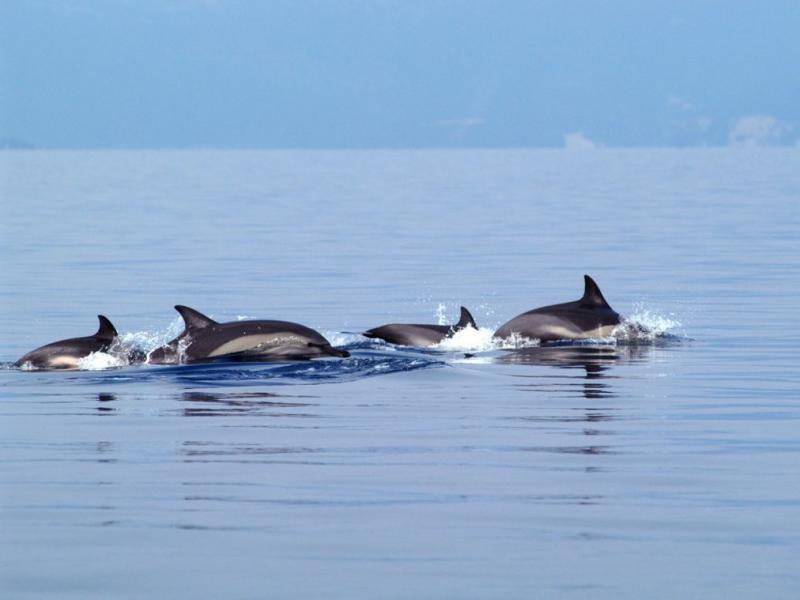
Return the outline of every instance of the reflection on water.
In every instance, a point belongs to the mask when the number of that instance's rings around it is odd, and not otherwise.
[[[557,345],[527,348],[516,350],[495,358],[495,362],[505,364],[554,367],[562,369],[582,369],[584,374],[578,377],[568,376],[568,382],[560,381],[550,374],[512,373],[516,377],[544,379],[546,381],[529,382],[517,384],[518,388],[571,393],[578,387],[586,399],[612,398],[616,396],[612,383],[614,378],[610,373],[612,367],[625,363],[638,363],[647,361],[653,347],[646,345],[603,345],[585,344],[581,345]]]
[[[109,441],[101,441],[96,443],[95,447],[95,451],[98,455],[97,462],[100,463],[112,464],[117,462],[117,458],[114,458],[115,451],[113,442]]]
[[[245,444],[232,443],[228,444],[210,441],[184,441],[181,445],[180,454],[185,457],[184,462],[208,462],[235,459],[231,462],[247,462],[253,459],[260,460],[264,457],[267,462],[273,462],[272,457],[290,455],[302,455],[322,452],[320,448],[302,447],[287,447],[271,446],[257,443]]]
[[[649,345],[630,345],[616,344],[612,345],[579,344],[575,345],[553,345],[525,348],[511,351],[504,355],[496,358],[494,362],[513,364],[553,366],[563,368],[584,368],[589,378],[595,373],[601,374],[611,366],[621,363],[641,362],[646,360],[651,352],[653,347]]]
[[[268,392],[204,392],[192,391],[182,393],[177,397],[179,402],[200,405],[186,407],[182,409],[183,416],[192,417],[210,417],[246,415],[255,416],[282,417],[311,418],[319,416],[311,413],[280,410],[316,406],[308,402],[295,402],[275,399],[284,396]],[[295,398],[313,398],[313,396],[291,396]]]
[[[529,425],[536,431],[564,430],[569,436],[582,435],[587,444],[575,446],[564,444],[548,450],[552,452],[578,454],[593,456],[617,454],[621,451],[612,444],[598,444],[599,439],[610,439],[618,433],[615,423],[622,419],[620,407],[611,405],[620,393],[615,386],[621,379],[613,371],[623,365],[643,364],[650,360],[653,347],[645,345],[611,345],[579,344],[575,345],[556,345],[519,349],[495,358],[496,363],[520,366],[520,370],[508,372],[512,376],[525,382],[514,384],[515,389],[534,393],[544,398],[563,397],[558,406],[547,404],[543,407],[536,403],[527,407],[530,412],[508,418],[512,423]],[[564,407],[563,399],[580,398],[580,403],[570,402]],[[528,369],[528,367],[546,367],[546,369]],[[573,424],[585,424],[577,430]],[[603,400],[603,405],[597,406],[597,400]],[[545,451],[536,446],[533,451]]]
[[[97,414],[102,415],[112,415],[116,413],[116,407],[106,404],[118,400],[114,394],[106,393],[101,393],[97,395],[97,400],[100,404],[96,408]]]

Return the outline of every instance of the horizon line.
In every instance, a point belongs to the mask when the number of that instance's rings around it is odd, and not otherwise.
[[[45,151],[54,152],[83,151],[87,152],[106,151],[276,151],[421,151],[440,150],[467,151],[484,150],[488,151],[515,150],[560,150],[574,152],[587,152],[607,150],[707,150],[767,148],[772,149],[800,149],[800,140],[792,144],[746,144],[671,145],[642,145],[620,146],[599,144],[592,147],[571,147],[564,145],[544,145],[538,146],[516,145],[504,146],[500,145],[464,146],[433,145],[429,146],[212,146],[60,146],[41,146],[30,144],[18,146],[0,146],[0,151],[23,152]]]

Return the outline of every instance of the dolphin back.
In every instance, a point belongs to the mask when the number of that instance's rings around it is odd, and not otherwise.
[[[465,307],[460,306],[460,318],[458,322],[452,325],[414,324],[406,324],[392,323],[370,329],[362,333],[365,337],[381,339],[390,343],[400,345],[426,347],[435,345],[456,332],[468,327],[478,328],[472,315]]]
[[[118,336],[116,329],[108,318],[103,315],[98,315],[99,327],[95,334],[86,337],[70,338],[53,342],[28,352],[16,362],[14,366],[21,367],[26,364],[38,369],[54,369],[77,368],[79,360],[84,358],[95,352],[102,352],[108,350]]]
[[[446,337],[451,334],[453,330],[451,326],[443,325],[413,324],[387,324],[366,331],[362,335],[369,338],[378,338],[393,344],[399,345],[423,347],[436,345]]]
[[[500,327],[495,333],[495,337],[506,338],[514,334],[544,342],[560,340],[572,340],[607,337],[621,321],[620,315],[612,309],[605,299],[596,282],[588,275],[584,275],[584,292],[581,298],[576,301],[539,307],[517,316]]]
[[[326,356],[348,357],[349,352],[332,347],[323,336],[314,330],[300,324],[282,321],[251,320],[220,323],[192,308],[176,304],[175,309],[182,315],[186,329],[177,337],[165,345],[150,352],[147,361],[152,364],[171,364],[213,361],[301,360]]]

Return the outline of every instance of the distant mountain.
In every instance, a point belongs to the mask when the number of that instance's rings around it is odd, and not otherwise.
[[[20,150],[35,149],[36,146],[28,142],[14,138],[0,137],[0,150]]]

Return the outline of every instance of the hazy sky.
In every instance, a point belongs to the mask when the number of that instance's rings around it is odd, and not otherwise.
[[[0,4],[0,135],[52,147],[309,147],[562,146],[719,145],[731,143],[797,144],[800,134],[800,1],[656,1],[304,0],[117,0],[3,0]]]

